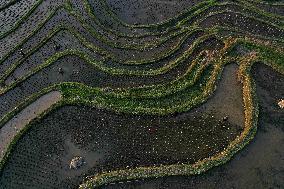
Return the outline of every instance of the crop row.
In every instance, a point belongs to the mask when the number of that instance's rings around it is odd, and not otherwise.
[[[141,167],[98,174],[82,185],[81,188],[89,188],[121,180],[176,175],[199,174],[213,167],[227,162],[234,154],[245,146],[255,135],[258,112],[258,106],[256,100],[254,83],[250,74],[250,67],[255,62],[260,61],[272,67],[279,72],[284,73],[283,40],[284,28],[282,15],[276,15],[256,6],[254,2],[246,0],[239,0],[232,2],[212,0],[202,2],[171,19],[155,24],[132,25],[121,20],[111,9],[105,0],[95,2],[96,6],[87,0],[83,0],[76,5],[71,1],[67,1],[63,6],[61,2],[55,3],[59,7],[51,9],[45,8],[40,18],[33,29],[29,29],[27,38],[19,37],[21,32],[39,12],[39,8],[43,2],[39,1],[21,18],[12,26],[10,31],[5,31],[0,37],[3,42],[10,37],[14,44],[8,43],[0,57],[0,94],[1,112],[0,129],[14,116],[42,95],[50,91],[60,91],[64,99],[37,117],[39,119],[59,106],[83,104],[130,114],[165,115],[187,111],[205,102],[214,93],[218,81],[226,64],[235,61],[239,63],[239,69],[238,76],[243,85],[243,99],[245,118],[244,131],[223,151],[210,157],[191,164],[178,164],[147,167]],[[31,124],[29,124],[14,138],[0,163],[1,170],[19,138],[27,131]],[[240,45],[248,51],[242,55],[237,50]],[[48,1],[49,5],[55,2]],[[60,40],[62,35],[65,40]],[[69,68],[74,69],[70,73]]]

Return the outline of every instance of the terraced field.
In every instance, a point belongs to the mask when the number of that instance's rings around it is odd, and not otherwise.
[[[258,127],[265,125],[280,130],[272,135],[275,139],[273,147],[279,151],[278,159],[273,159],[280,171],[261,187],[266,188],[282,188],[284,184],[278,177],[284,171],[283,152],[284,98],[284,3],[280,0],[186,0],[180,1],[115,0],[0,0],[0,189],[21,188],[109,188],[139,188],[131,184],[136,180],[170,178],[174,176],[187,176],[186,179],[200,179],[194,175],[204,174],[213,167],[222,165],[234,158],[235,154],[241,150],[254,139]],[[82,165],[75,169],[69,168],[75,156],[83,159]],[[207,185],[200,188],[233,188],[231,184],[221,183],[215,186]],[[140,188],[153,188],[158,181],[148,180],[153,183]],[[265,146],[252,149],[256,155]],[[238,186],[244,188],[251,187],[240,182]],[[176,185],[168,188],[183,188]]]

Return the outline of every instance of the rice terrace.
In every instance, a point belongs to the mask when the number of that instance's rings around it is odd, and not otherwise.
[[[254,189],[284,189],[284,0],[0,0],[0,189],[89,189],[93,188],[112,189]]]

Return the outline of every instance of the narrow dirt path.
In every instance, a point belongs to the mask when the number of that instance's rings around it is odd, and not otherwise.
[[[19,132],[31,121],[37,117],[39,115],[49,108],[54,104],[58,102],[62,99],[61,93],[58,91],[53,91],[51,92],[46,94],[42,96],[31,104],[29,105],[20,112],[4,125],[0,130],[0,160],[3,158],[6,151],[10,143],[17,134]]]

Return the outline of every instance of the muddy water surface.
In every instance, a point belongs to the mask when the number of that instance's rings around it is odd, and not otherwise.
[[[18,188],[20,183],[22,188],[28,188],[32,186],[38,188],[45,186],[57,188],[76,188],[85,176],[92,175],[104,171],[132,167],[185,162],[192,163],[220,152],[241,132],[243,124],[242,107],[241,87],[236,80],[236,73],[237,67],[234,63],[225,67],[223,76],[214,95],[204,104],[199,107],[188,112],[160,117],[156,116],[120,114],[105,110],[89,107],[65,106],[51,113],[41,120],[34,124],[27,134],[20,140],[11,155],[0,177],[0,185],[6,188]],[[74,156],[82,156],[86,162],[79,170],[69,170],[69,163]],[[228,116],[228,120],[224,121],[223,116]],[[13,182],[17,179],[21,182]]]

